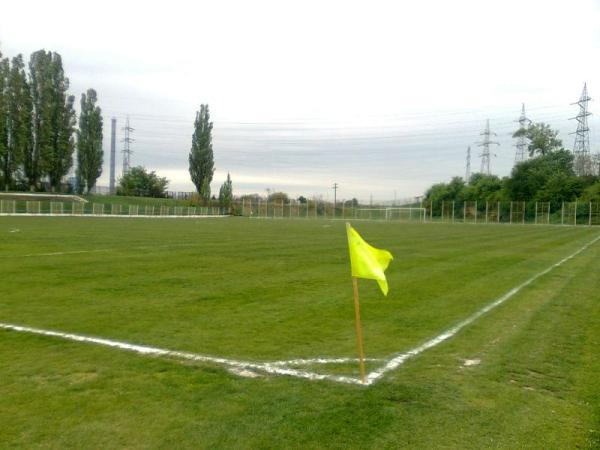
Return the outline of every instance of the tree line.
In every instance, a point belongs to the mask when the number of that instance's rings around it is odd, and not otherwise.
[[[81,95],[79,120],[74,109],[75,97],[69,94],[69,78],[65,75],[61,55],[55,52],[40,50],[32,53],[27,66],[21,53],[11,59],[0,54],[0,188],[7,190],[45,190],[47,186],[54,192],[63,190],[63,180],[75,164],[73,156],[76,150],[75,191],[88,193],[93,189],[102,172],[103,160],[103,118],[96,91],[91,88]],[[192,144],[189,156],[189,172],[201,200],[207,202],[211,200],[211,184],[214,172],[214,159],[212,145],[212,132],[213,124],[210,120],[209,106],[203,104],[196,114]],[[140,167],[136,167],[120,178],[118,193],[124,195],[165,196],[168,180]],[[224,206],[229,206],[233,198],[233,188],[230,174],[219,190],[219,202]]]
[[[447,183],[436,183],[426,191],[424,202],[438,204],[444,201],[488,201],[492,202],[505,201],[533,201],[550,202],[556,205],[562,202],[570,202],[578,200],[600,202],[600,177],[593,175],[577,176],[574,169],[574,156],[572,152],[563,148],[562,142],[558,137],[558,132],[544,123],[534,123],[529,126],[516,131],[513,137],[526,136],[530,159],[515,164],[509,176],[501,178],[494,175],[475,173],[467,181],[461,177],[454,177]]]
[[[5,190],[44,190],[46,183],[53,192],[61,191],[63,180],[73,166],[73,153],[77,150],[76,184],[80,192],[92,190],[102,171],[103,156],[102,143],[103,122],[101,110],[97,105],[97,93],[91,88],[81,95],[81,110],[78,122],[74,107],[75,97],[69,94],[69,79],[65,75],[61,56],[55,52],[40,50],[31,54],[27,66],[21,53],[11,59],[0,54],[0,186]]]

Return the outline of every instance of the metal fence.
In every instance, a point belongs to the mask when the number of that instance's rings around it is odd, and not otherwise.
[[[229,208],[213,207],[200,207],[136,205],[71,202],[17,200],[0,200],[0,215],[81,216],[145,217],[187,217],[210,216],[220,216],[229,214]]]
[[[440,202],[432,202],[423,205],[426,210],[427,221],[453,223],[493,223],[553,225],[600,225],[600,203],[594,202],[532,202],[520,201],[488,202],[466,201],[462,202],[452,201],[444,201]]]
[[[327,202],[311,201],[301,203],[294,201],[285,201],[249,200],[234,201],[231,211],[235,214],[253,218],[326,219],[352,219],[398,221],[485,224],[499,224],[574,225],[600,225],[600,203],[594,202],[534,202],[512,201],[497,202],[475,201],[444,201],[423,203],[419,206],[394,207],[390,206],[348,206],[343,203],[335,205]]]
[[[166,191],[162,197],[155,197],[158,198],[169,198],[179,200],[190,200],[199,195],[195,192],[189,191]],[[111,192],[110,188],[107,186],[103,186],[97,185],[92,188],[91,193],[97,195],[115,195],[117,190]],[[151,196],[145,191],[139,191],[138,194],[140,196]]]
[[[394,207],[376,205],[370,206],[348,205],[344,203],[334,204],[330,202],[311,200],[305,202],[277,200],[273,201],[262,199],[244,199],[235,201],[231,208],[233,214],[252,218],[293,219],[344,219],[422,221],[426,221],[426,209],[418,206]]]
[[[235,200],[230,207],[208,206],[181,206],[92,203],[26,200],[0,200],[0,215],[106,216],[121,217],[190,217],[235,215],[253,218],[286,219],[303,219],[374,220],[386,221],[462,223],[475,224],[525,224],[548,225],[600,225],[600,202],[534,202],[512,201],[499,202],[473,201],[445,201],[424,203],[420,205],[399,207],[378,205],[367,206],[351,205],[344,203],[336,204],[313,200],[305,202],[291,201],[271,201],[260,199]]]

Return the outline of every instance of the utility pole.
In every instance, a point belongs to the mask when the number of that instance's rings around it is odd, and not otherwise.
[[[521,114],[519,118],[516,122],[518,122],[520,127],[519,130],[521,133],[517,140],[515,158],[515,165],[520,162],[524,161],[529,157],[526,153],[527,143],[526,137],[524,133],[527,128],[531,123],[530,119],[526,117],[525,112],[525,107],[523,102],[522,106],[522,110]]]
[[[471,147],[469,146],[467,150],[466,164],[465,183],[469,184],[471,172]]]
[[[114,116],[111,120],[111,132],[110,155],[110,168],[109,187],[109,191],[111,195],[115,195],[115,170],[116,148],[116,119]]]
[[[130,159],[132,152],[130,148],[130,144],[134,141],[130,136],[130,133],[134,131],[134,129],[130,127],[129,120],[128,116],[126,120],[126,125],[122,129],[124,132],[125,136],[122,142],[124,143],[124,147],[122,151],[123,155],[123,161],[122,174],[125,175],[129,172],[130,166]]]
[[[587,89],[587,84],[586,82],[579,100],[572,105],[579,105],[579,114],[575,117],[570,119],[577,120],[577,131],[570,134],[575,134],[575,139],[573,148],[574,160],[574,169],[576,174],[580,176],[591,174],[591,160],[590,149],[589,130],[587,118],[591,114],[588,110],[588,103],[592,98],[588,96]]]
[[[339,186],[337,183],[334,183],[332,189],[333,187],[334,193],[334,217],[335,215],[337,200],[337,190]]]
[[[483,141],[476,144],[484,148],[481,154],[481,173],[488,175],[490,175],[490,157],[492,156],[490,153],[490,145],[500,145],[499,142],[491,141],[489,137],[494,136],[497,134],[490,131],[489,122],[488,118],[486,122],[486,127],[484,131],[479,135],[483,136]]]

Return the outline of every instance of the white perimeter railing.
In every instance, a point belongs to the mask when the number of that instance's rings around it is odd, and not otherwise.
[[[65,216],[116,217],[151,217],[155,218],[184,217],[219,217],[229,215],[229,208],[205,207],[169,206],[165,205],[155,206],[150,206],[92,203],[47,201],[0,199],[0,215],[22,216]]]
[[[386,206],[347,206],[345,202],[334,203],[311,200],[305,202],[289,201],[269,201],[262,199],[234,201],[233,210],[237,215],[253,218],[323,219],[370,220],[420,222],[429,222],[487,224],[501,223],[514,224],[559,225],[600,225],[600,202],[540,202],[506,201],[500,202],[478,201],[454,201],[424,202],[417,206],[392,207]]]

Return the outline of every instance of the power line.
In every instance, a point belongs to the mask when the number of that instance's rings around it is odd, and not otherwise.
[[[235,133],[227,132],[236,127],[224,127],[215,129],[215,138],[220,142],[221,148],[229,154],[243,155],[247,152],[236,147],[238,143],[255,146],[260,144],[270,151],[278,147],[289,152],[297,152],[301,149],[329,150],[328,144],[333,155],[341,145],[350,147],[356,152],[367,151],[375,156],[379,152],[383,158],[385,153],[394,149],[403,150],[416,147],[433,146],[438,147],[437,154],[460,154],[460,140],[471,142],[475,133],[470,124],[476,122],[470,118],[458,121],[447,121],[434,125],[430,119],[425,126],[417,124],[389,124],[357,127],[341,126],[313,127],[307,122],[307,127],[285,127],[274,126],[268,128],[281,133],[267,133],[264,127],[265,123],[223,122],[240,125]],[[185,123],[186,131],[190,121],[175,119],[165,126],[171,116],[148,115],[142,114],[143,119],[136,119],[148,123],[142,127],[140,139],[149,144],[148,156],[179,155],[184,159],[188,151],[174,152],[169,148],[157,149],[177,139],[178,146],[182,141],[191,137],[191,133],[177,132],[185,128],[178,123]],[[494,120],[495,128],[502,135],[512,135],[514,121]],[[555,113],[552,107],[531,108],[539,110],[547,110],[539,119],[566,118],[564,114]],[[124,166],[129,170],[132,151],[129,145],[124,145]],[[482,170],[484,174],[489,168],[491,155],[488,149],[487,156],[482,155]],[[129,133],[133,130],[127,122],[128,131],[123,142],[133,142]],[[459,117],[468,113],[461,111],[453,115]],[[160,128],[151,124],[161,120]],[[377,129],[386,131],[387,133],[376,134]],[[151,147],[155,147],[158,154],[153,154]],[[349,129],[359,131],[344,134]],[[443,127],[456,123],[456,127]],[[440,145],[441,141],[451,145]],[[490,145],[499,143],[490,141]],[[129,160],[125,161],[126,152]]]
[[[466,115],[483,114],[492,109],[496,111],[506,111],[508,115],[513,107],[505,107],[499,108],[494,106],[470,109],[443,110],[431,113],[427,112],[417,113],[411,113],[371,115],[361,116],[354,120],[364,122],[364,118],[371,119],[412,119]],[[339,123],[339,119],[333,119],[314,117],[301,117],[299,118],[288,118],[280,120],[253,121],[251,120],[218,120],[218,124],[251,125],[273,125],[290,124],[315,123]],[[194,123],[185,116],[171,115],[170,116],[164,115],[141,113],[132,114],[128,112],[113,110],[105,110],[108,112],[124,119],[128,116],[137,120],[147,120],[172,121],[190,124]],[[561,109],[565,106],[562,103],[537,106],[528,110],[533,111],[552,109]]]
[[[307,131],[313,131],[306,128],[298,129],[292,129],[289,137],[272,136],[259,134],[270,130],[260,129],[262,128],[255,129],[241,128],[242,132],[238,132],[233,134],[220,131],[218,127],[215,131],[215,135],[220,139],[234,140],[238,139],[246,141],[254,139],[258,142],[271,141],[276,141],[282,144],[291,144],[325,140],[336,141],[371,140],[369,141],[382,140],[404,139],[413,137],[418,138],[428,136],[440,136],[440,124],[430,127],[419,127],[411,126],[411,129],[419,128],[418,132],[392,134],[391,135],[356,133],[344,136],[328,134],[312,133],[307,136]],[[162,137],[187,137],[191,132],[186,134],[177,132],[178,127],[169,127],[173,132],[157,131],[152,129],[145,133],[148,139],[154,139]],[[474,134],[465,127],[458,129],[449,128],[444,131],[445,135],[451,134],[456,136],[461,135],[467,136]],[[476,121],[466,121],[441,123],[441,126],[453,124],[466,125]],[[515,122],[509,121],[495,122],[497,126],[511,125]],[[561,118],[565,116],[561,115],[543,116],[539,118],[543,119]],[[334,130],[336,128],[314,128],[315,131]],[[398,126],[391,126],[386,128],[396,129],[401,128]],[[272,131],[285,131],[288,129],[274,129]],[[365,126],[359,129],[364,130]]]
[[[296,130],[300,131],[308,129],[325,130],[344,130],[357,128],[352,121],[339,122],[323,121],[318,124],[339,123],[346,124],[339,126],[325,126],[321,125],[315,126],[311,126],[315,121],[303,121],[291,122],[287,121],[275,122],[240,122],[219,120],[214,122],[221,128],[228,129],[250,130],[254,129],[262,131],[269,130]],[[162,125],[170,123],[174,125],[180,124],[191,127],[190,121],[176,116],[168,116],[131,114],[127,116],[133,118],[137,121],[146,122],[160,122]],[[403,126],[401,120],[403,117],[399,116],[400,120],[388,121],[386,124],[378,123],[367,125],[361,122],[360,129],[369,129],[396,128]],[[427,121],[434,127],[438,127],[440,122],[447,125],[454,124],[476,123],[481,120],[475,117],[471,119],[468,118],[450,121]],[[557,118],[566,117],[567,113],[557,110],[556,112],[540,114],[541,117]],[[495,118],[510,117],[510,113],[494,115]],[[508,120],[502,123],[513,123],[513,120]],[[550,109],[555,107],[538,108],[536,109]],[[411,121],[410,126],[414,127],[415,123]],[[429,119],[436,116],[431,116],[426,118]],[[468,114],[470,117],[474,114]],[[531,110],[536,108],[528,108]],[[411,118],[407,116],[404,118]]]
[[[304,144],[330,142],[371,142],[416,139],[427,137],[431,140],[445,140],[448,136],[469,138],[476,134],[475,130],[470,132],[470,128],[454,128],[444,129],[438,126],[430,131],[409,132],[398,134],[383,135],[367,134],[356,134],[344,136],[340,135],[326,135],[315,133],[309,133],[305,130],[300,130],[287,138],[274,135],[259,135],[264,130],[259,130],[255,133],[235,134],[226,133],[216,128],[214,137],[222,141],[253,143],[270,143],[286,145]],[[157,140],[173,138],[191,139],[191,133],[163,132],[157,132],[149,130],[145,135],[144,140]],[[509,127],[514,121],[500,122],[502,131],[500,135],[512,136],[514,130]]]

